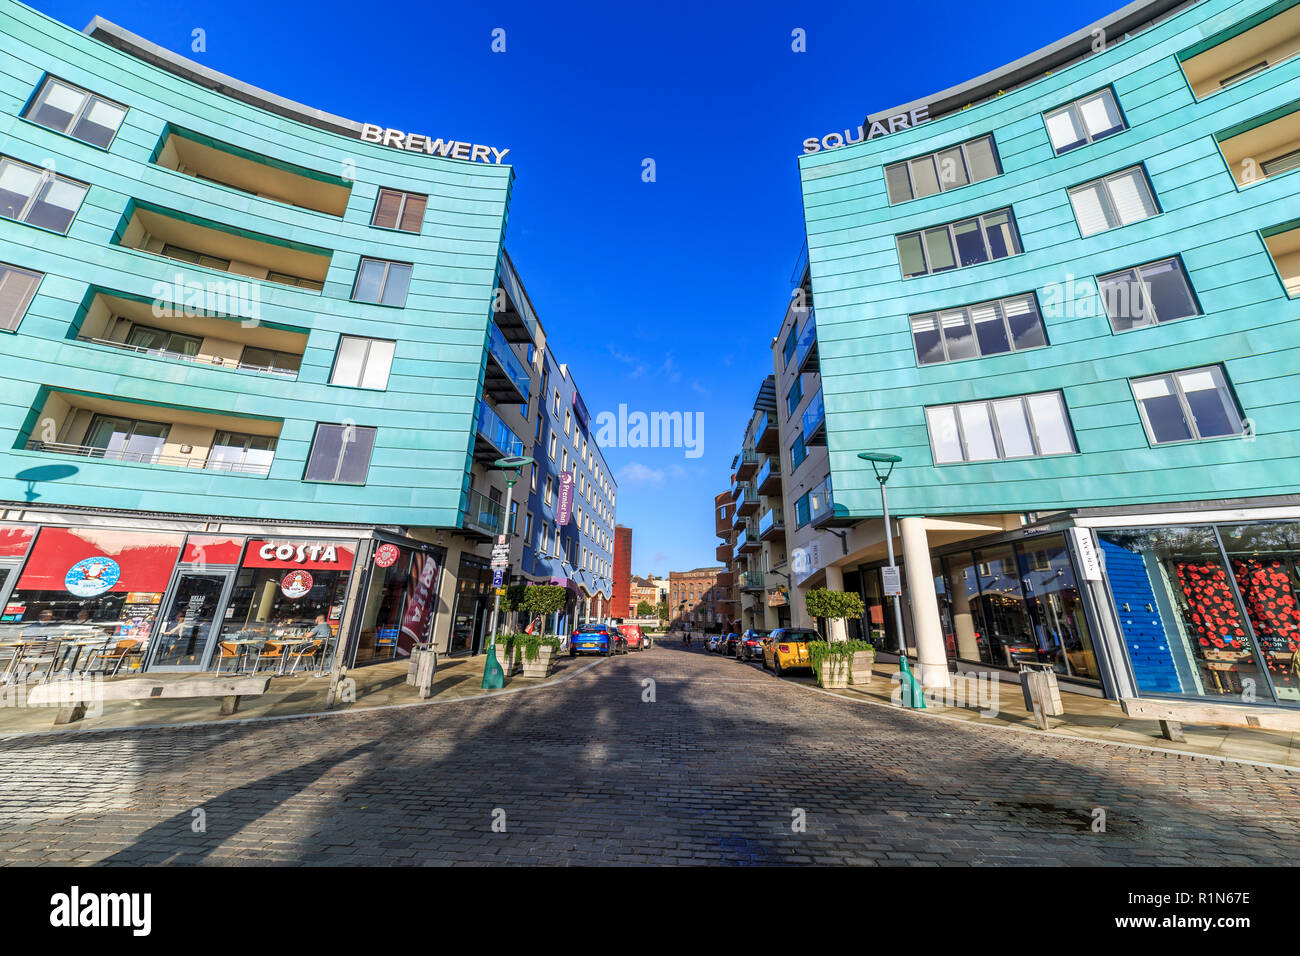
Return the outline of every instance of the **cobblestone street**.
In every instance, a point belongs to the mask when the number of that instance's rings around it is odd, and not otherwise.
[[[667,643],[647,652],[606,660],[566,681],[525,693],[434,706],[187,729],[143,730],[9,740],[0,745],[0,863],[221,864],[715,863],[992,864],[1291,864],[1300,816],[1300,774],[959,724],[835,698],[725,658]],[[1105,809],[1106,832],[1092,832],[1093,808]]]

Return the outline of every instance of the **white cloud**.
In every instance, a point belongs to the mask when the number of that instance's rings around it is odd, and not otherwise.
[[[620,483],[640,483],[660,485],[665,481],[665,471],[651,468],[638,462],[631,462],[617,471],[616,476]]]

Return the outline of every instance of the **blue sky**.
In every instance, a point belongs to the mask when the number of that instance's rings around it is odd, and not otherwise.
[[[923,12],[908,4],[774,2],[589,5],[385,2],[368,4],[109,0],[35,0],[34,7],[80,30],[96,14],[217,70],[284,96],[359,121],[508,148],[517,175],[507,233],[508,246],[559,357],[572,368],[593,418],[626,402],[630,410],[703,413],[703,455],[688,459],[684,449],[606,448],[606,458],[619,480],[618,521],[633,528],[633,571],[661,574],[714,563],[712,496],[724,488],[758,384],[772,369],[769,345],[784,313],[804,232],[796,161],[803,138],[858,125],[866,114],[922,97],[1016,59],[1122,6],[1121,0],[1079,0],[1059,7],[1036,0],[931,5]],[[206,53],[190,52],[193,29],[206,31]],[[806,53],[792,51],[792,30],[806,31]],[[492,52],[492,30],[505,30],[505,53]],[[655,160],[655,182],[641,179],[645,159]]]

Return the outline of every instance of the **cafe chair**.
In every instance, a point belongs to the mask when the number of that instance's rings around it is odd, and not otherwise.
[[[278,665],[285,658],[283,645],[274,641],[267,641],[254,663],[253,669],[253,673],[257,672],[264,661],[269,661]]]
[[[246,654],[247,646],[224,641],[218,643],[219,650],[216,675],[220,675],[223,663],[227,660],[235,660],[234,671],[238,674],[243,664],[243,659]]]
[[[374,643],[374,657],[378,658],[385,655],[390,658],[395,656],[397,648],[397,636],[387,633],[382,633],[382,636],[377,636]]]
[[[16,662],[16,668],[30,668],[23,676],[25,681],[30,681],[31,677],[43,669],[44,673],[38,682],[42,684],[49,680],[60,657],[61,640],[34,642],[20,647]]]
[[[142,654],[139,641],[135,639],[118,640],[115,644],[95,647],[90,652],[83,672],[105,672],[109,677],[116,676],[123,664],[129,657]]]
[[[323,641],[317,640],[308,644],[302,645],[297,652],[287,673],[291,675],[295,673],[298,667],[303,660],[307,660],[309,662],[314,659],[321,650]]]

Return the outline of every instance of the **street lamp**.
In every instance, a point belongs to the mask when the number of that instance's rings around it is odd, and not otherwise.
[[[534,459],[527,456],[510,456],[496,460],[493,466],[505,472],[507,488],[502,520],[502,531],[497,540],[497,544],[508,544],[513,533],[509,525],[513,487],[521,475],[522,469],[534,463]],[[495,655],[495,639],[498,621],[501,588],[495,588],[494,603],[490,629],[490,638],[482,683],[482,689],[499,689],[504,687],[504,672]],[[504,574],[502,578],[504,584],[505,578]]]
[[[882,453],[860,452],[857,457],[870,463],[880,487],[885,534],[889,564],[891,568],[895,568],[895,558],[892,540],[892,532],[887,501],[886,484],[896,464],[903,460],[900,456]],[[906,647],[902,621],[900,596],[896,593],[893,597],[895,616],[895,624],[898,634],[900,657],[906,657]],[[882,468],[885,464],[889,467],[882,473]]]

